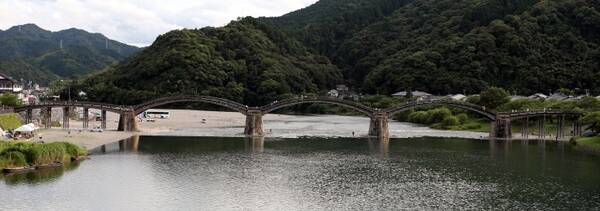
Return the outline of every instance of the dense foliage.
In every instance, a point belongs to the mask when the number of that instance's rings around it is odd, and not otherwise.
[[[14,113],[9,113],[11,114],[0,114],[0,126],[1,130],[13,130],[21,126],[22,124],[22,122],[18,114]]]
[[[600,75],[600,4],[596,1],[571,0],[331,0],[321,0],[313,5],[280,17],[268,18],[243,18],[224,27],[174,31],[159,37],[154,44],[138,56],[108,71],[80,82],[79,87],[89,93],[90,99],[125,104],[135,103],[151,97],[178,94],[209,94],[255,105],[265,103],[289,94],[322,93],[337,83],[345,83],[355,91],[365,94],[388,95],[401,90],[418,90],[440,95],[462,93],[469,94],[478,93],[490,87],[502,87],[510,92],[525,95],[564,88],[581,92],[587,88],[594,94],[600,94],[600,85],[597,79]]]
[[[22,142],[0,142],[0,168],[11,167],[21,167],[33,165],[38,165],[49,164],[55,162],[61,162],[65,163],[70,162],[72,157],[83,156],[88,154],[88,151],[79,146],[66,142],[44,143]]]
[[[297,41],[254,21],[254,19],[248,18],[239,20],[221,28],[206,28],[194,30],[183,30],[173,31],[159,37],[152,45],[130,60],[119,65],[112,69],[80,82],[74,85],[76,90],[83,89],[91,100],[112,102],[126,104],[134,104],[156,97],[177,94],[199,94],[221,97],[253,105],[264,104],[290,93],[314,93],[333,87],[342,77],[337,68],[325,57],[311,53]]]
[[[25,24],[27,25],[15,26],[5,31],[0,31],[0,71],[16,79],[23,79],[26,81],[32,81],[37,83],[46,84],[61,77],[70,77],[84,75],[104,68],[109,65],[123,60],[138,51],[138,48],[120,43],[107,38],[100,34],[93,34],[77,29],[69,29],[56,32],[51,32],[40,28],[33,24]]]
[[[459,93],[477,93],[489,86],[503,87],[513,92],[529,94],[562,88],[589,88],[595,93],[600,93],[600,87],[597,81],[600,57],[599,45],[600,19],[600,4],[596,1],[571,0],[450,0],[374,1],[324,0],[310,7],[266,22],[276,26],[288,25],[297,30],[289,30],[311,47],[330,58],[345,73],[345,78],[364,93],[390,94],[404,89],[423,90],[436,94]],[[360,3],[371,5],[371,7],[351,7]],[[390,8],[395,11],[391,13],[380,8]]]
[[[6,92],[8,93],[1,94],[0,97],[0,105],[10,107],[15,107],[20,106],[22,102],[15,94]]]
[[[510,101],[509,95],[504,89],[496,87],[492,87],[488,89],[487,89],[480,94],[480,96],[478,104],[490,109],[494,109],[497,107]]]

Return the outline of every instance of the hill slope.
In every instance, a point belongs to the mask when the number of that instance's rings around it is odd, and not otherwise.
[[[454,93],[475,93],[488,86],[500,86],[525,94],[563,88],[591,89],[596,93],[600,93],[600,85],[594,80],[600,68],[598,61],[598,49],[600,18],[599,2],[579,0],[460,0],[380,0],[376,1],[356,0],[323,0],[307,8],[276,18],[261,18],[262,22],[282,29],[319,53],[325,55],[344,72],[346,81],[362,92],[388,94],[408,88],[423,90],[439,94]],[[354,7],[348,5],[364,5]]]
[[[304,9],[276,18],[245,18],[220,28],[174,31],[159,37],[154,44],[132,59],[110,70],[82,81],[79,87],[89,93],[92,99],[117,103],[132,104],[152,97],[176,94],[206,94],[223,97],[253,105],[267,103],[289,93],[321,93],[339,83],[346,83],[359,92],[366,94],[389,94],[406,89],[421,90],[440,95],[454,93],[477,93],[490,86],[499,86],[521,94],[529,94],[562,88],[589,90],[594,94],[600,94],[600,45],[600,4],[596,1],[570,0],[323,0]]]
[[[14,78],[19,79],[31,80],[35,82],[45,84],[56,78],[65,77],[71,77],[83,75],[102,69],[109,65],[123,60],[139,50],[137,47],[127,45],[111,40],[100,34],[93,34],[77,29],[71,29],[55,32],[45,30],[33,24],[27,24],[25,25],[15,26],[5,31],[0,31],[0,71],[6,73]]]
[[[195,30],[178,30],[159,36],[153,44],[131,59],[110,70],[81,81],[78,88],[87,92],[89,97],[93,100],[127,104],[133,104],[159,96],[178,94],[202,94],[222,97],[253,105],[257,105],[272,101],[279,96],[291,93],[312,93],[334,86],[341,77],[339,71],[325,57],[312,54],[298,42],[247,17],[221,28],[206,28]]]

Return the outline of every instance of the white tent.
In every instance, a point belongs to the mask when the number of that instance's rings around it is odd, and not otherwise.
[[[25,133],[29,133],[33,132],[38,129],[34,124],[30,123],[30,124],[23,125],[20,127],[14,130],[15,134],[16,132]]]

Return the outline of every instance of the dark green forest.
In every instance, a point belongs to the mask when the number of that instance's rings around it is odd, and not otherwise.
[[[154,44],[129,60],[107,71],[81,81],[74,87],[86,90],[90,99],[125,104],[132,104],[160,96],[183,94],[196,94],[217,96],[252,104],[260,104],[290,93],[316,93],[342,82],[342,73],[325,57],[312,53],[299,42],[250,18],[241,19],[221,28],[206,28],[194,30],[177,30],[158,37]]]
[[[31,81],[45,85],[54,80],[61,78],[72,78],[85,75],[102,69],[123,60],[133,54],[139,51],[139,48],[127,45],[111,40],[100,34],[94,34],[81,30],[73,28],[56,32],[47,31],[33,24],[24,24],[26,25],[15,26],[5,31],[0,31],[0,72],[4,73],[18,80]],[[62,50],[60,45],[62,40]]]
[[[345,84],[358,93],[388,95],[405,89],[426,91],[438,95],[457,93],[474,94],[493,86],[502,87],[513,93],[524,95],[563,88],[575,90],[589,89],[592,94],[600,94],[599,76],[600,70],[600,2],[579,0],[322,0],[313,5],[280,17],[242,18],[224,27],[173,31],[161,36],[149,47],[137,55],[107,71],[79,81],[74,87],[86,91],[93,100],[132,104],[152,97],[179,94],[206,94],[223,97],[253,105],[263,104],[292,94],[313,93],[321,94],[339,84]]]

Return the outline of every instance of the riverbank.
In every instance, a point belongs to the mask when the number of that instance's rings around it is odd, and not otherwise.
[[[600,155],[600,136],[596,136],[592,137],[580,137],[575,139],[575,143],[576,147],[587,152],[593,153],[599,155]]]
[[[59,167],[66,163],[70,163],[72,159],[75,159],[88,155],[88,151],[75,144],[67,142],[41,143],[31,142],[9,141],[11,142],[0,142],[0,169],[4,169],[4,173],[12,173],[9,171],[21,171],[55,167]]]

